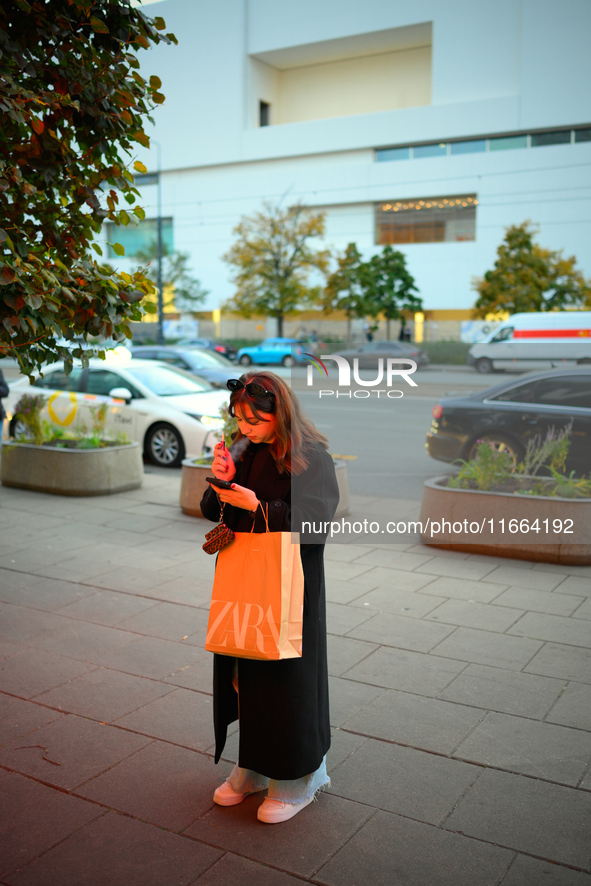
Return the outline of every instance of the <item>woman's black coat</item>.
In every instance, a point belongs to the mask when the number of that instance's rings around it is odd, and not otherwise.
[[[271,531],[301,530],[303,519],[316,522],[316,534],[308,532],[301,534],[301,555],[304,577],[303,649],[301,658],[273,661],[261,661],[214,654],[214,721],[216,740],[215,763],[219,761],[225,744],[228,724],[238,718],[238,697],[232,685],[234,668],[237,661],[240,704],[240,727],[239,766],[275,779],[290,780],[308,775],[319,767],[330,746],[330,735],[326,638],[326,614],[323,554],[325,533],[318,522],[331,521],[337,506],[339,495],[332,458],[322,446],[313,443],[309,451],[309,468],[300,475],[280,474],[267,444],[251,444],[238,464],[234,482],[254,490],[263,507],[268,503],[269,527]],[[224,523],[236,531],[251,531],[254,519],[247,511],[225,504]],[[219,521],[220,509],[216,493],[209,487],[201,503],[202,514],[212,521]],[[265,521],[259,508],[255,521],[254,532],[265,532]]]

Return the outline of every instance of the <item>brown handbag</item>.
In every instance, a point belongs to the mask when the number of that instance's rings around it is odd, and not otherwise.
[[[235,537],[234,531],[227,527],[223,521],[223,516],[224,504],[220,504],[220,523],[204,536],[206,540],[202,547],[205,552],[209,554],[214,554],[233,541]]]

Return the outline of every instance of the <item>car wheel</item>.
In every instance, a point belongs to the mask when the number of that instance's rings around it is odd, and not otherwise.
[[[477,446],[481,442],[487,442],[492,448],[498,452],[503,452],[509,454],[512,458],[514,467],[523,459],[524,451],[521,445],[509,437],[499,434],[490,433],[481,435],[472,445],[468,454],[468,460],[475,458]]]
[[[492,372],[494,368],[492,361],[488,358],[484,357],[477,360],[475,366],[477,371],[482,374],[488,374]]]
[[[281,361],[281,365],[285,367],[291,367],[295,364],[295,360],[293,356],[291,355],[285,355]]]
[[[29,431],[22,419],[13,418],[10,424],[9,431],[10,437],[15,438],[33,438]]]
[[[146,437],[145,450],[148,457],[156,464],[163,467],[174,467],[180,464],[185,455],[184,444],[181,435],[172,425],[161,423],[150,428]]]
[[[238,362],[242,365],[245,366],[250,366],[253,362],[250,356],[249,356],[245,354],[240,357],[240,358]]]

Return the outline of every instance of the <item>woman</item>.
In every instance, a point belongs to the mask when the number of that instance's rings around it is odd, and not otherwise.
[[[302,658],[266,662],[214,654],[214,720],[216,740],[216,764],[219,760],[225,744],[228,724],[240,717],[239,761],[226,781],[215,792],[214,801],[221,805],[236,805],[249,794],[268,788],[268,795],[256,814],[260,821],[274,823],[291,818],[313,801],[316,790],[329,783],[324,759],[330,745],[323,552],[324,536],[307,533],[300,536],[304,584],[304,598]],[[297,399],[280,377],[270,372],[250,372],[227,383],[231,393],[229,411],[236,418],[239,430],[229,450],[222,444],[216,445],[212,472],[217,478],[233,482],[230,490],[209,487],[201,503],[202,514],[216,523],[220,517],[220,502],[224,505],[223,520],[233,531],[244,532],[266,532],[264,511],[268,511],[269,531],[301,531],[302,521],[331,521],[338,503],[338,491],[333,462],[327,451],[327,441],[301,413]]]

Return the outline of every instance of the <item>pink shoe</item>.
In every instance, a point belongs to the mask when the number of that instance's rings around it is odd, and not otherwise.
[[[314,795],[302,802],[297,804],[290,804],[267,797],[259,807],[257,813],[258,820],[267,823],[278,823],[290,819],[312,802],[314,799]]]
[[[235,792],[227,780],[219,786],[214,793],[213,799],[216,804],[224,806],[230,806],[239,804],[250,794],[267,789],[265,788],[260,788],[255,791],[239,793]]]

